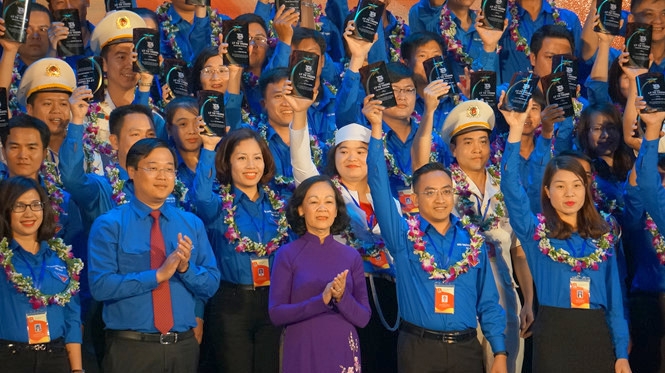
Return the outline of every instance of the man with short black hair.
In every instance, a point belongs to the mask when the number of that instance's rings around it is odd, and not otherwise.
[[[143,372],[152,371],[180,373],[196,372],[198,366],[199,348],[194,331],[197,324],[194,305],[211,297],[219,287],[220,275],[202,220],[167,203],[175,184],[176,174],[176,159],[174,151],[164,141],[150,138],[140,140],[133,145],[126,156],[126,169],[130,179],[126,182],[133,185],[134,197],[130,202],[99,217],[91,228],[89,246],[90,280],[93,296],[104,303],[103,317],[106,325],[107,347],[103,371],[110,373]]]

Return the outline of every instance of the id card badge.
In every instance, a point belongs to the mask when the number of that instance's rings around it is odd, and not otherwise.
[[[378,268],[383,269],[388,269],[390,268],[387,257],[385,251],[381,250],[382,251],[379,251],[377,255],[369,255],[366,257],[369,262],[369,263]]]
[[[407,189],[403,189],[398,191],[399,200],[402,210],[403,214],[408,214],[417,213],[419,209],[415,206],[414,199],[414,194],[413,189],[409,188]]]
[[[29,344],[37,344],[46,343],[50,342],[50,336],[46,310],[33,312],[26,314],[27,331],[28,331]]]
[[[270,286],[270,277],[269,258],[255,258],[251,259],[252,273],[253,281],[253,285],[256,289],[256,287]]]
[[[571,308],[584,309],[590,309],[590,278],[577,276],[570,279],[570,290]]]
[[[435,285],[435,292],[434,296],[435,300],[434,304],[435,306],[435,313],[454,314],[454,285],[447,285]]]

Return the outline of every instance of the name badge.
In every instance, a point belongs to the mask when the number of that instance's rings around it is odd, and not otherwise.
[[[403,213],[408,214],[417,213],[419,209],[415,206],[414,199],[414,194],[415,194],[411,188],[403,189],[398,191],[399,200]]]
[[[435,285],[435,292],[434,296],[435,300],[434,304],[435,306],[435,313],[454,314],[454,285]]]
[[[26,314],[26,320],[27,328],[28,332],[29,344],[37,344],[46,343],[50,342],[50,336],[46,310],[42,311],[34,312]]]
[[[261,287],[270,285],[270,277],[269,258],[255,258],[251,260],[252,271],[253,283],[254,287]]]
[[[570,290],[571,308],[584,309],[590,309],[590,278],[586,277],[581,277],[577,276],[570,279]]]

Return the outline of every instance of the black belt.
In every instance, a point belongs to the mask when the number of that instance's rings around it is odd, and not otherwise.
[[[477,333],[476,329],[468,329],[460,331],[443,332],[426,329],[407,322],[403,320],[400,325],[400,329],[406,332],[423,338],[440,341],[447,343],[459,343],[471,340],[477,337]]]
[[[107,336],[123,339],[146,342],[165,344],[174,344],[194,337],[194,329],[187,330],[189,331],[179,333],[175,332],[170,332],[165,334],[153,333],[143,333],[134,331],[118,330],[107,330]]]
[[[0,348],[4,349],[8,349],[14,351],[40,351],[51,352],[54,350],[61,350],[65,348],[64,338],[61,337],[52,341],[48,343],[36,344],[30,344],[21,342],[17,342],[6,340],[0,340]]]
[[[221,281],[220,286],[222,288],[230,289],[234,290],[251,291],[267,291],[269,290],[269,286],[254,287],[253,285],[237,284],[229,282],[223,281]]]

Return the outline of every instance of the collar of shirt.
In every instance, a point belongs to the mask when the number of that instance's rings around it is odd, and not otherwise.
[[[321,84],[320,84],[319,88],[321,92],[317,98],[321,98],[319,100],[314,102],[313,107],[317,110],[322,110],[327,107],[329,103],[331,103],[335,96],[329,88],[324,84],[322,79],[320,79]],[[320,57],[325,59],[325,56]]]
[[[388,124],[384,121],[383,124],[383,131],[386,135],[386,140],[389,141],[393,139],[393,138],[401,142],[399,138]],[[406,143],[407,143],[413,139],[417,131],[418,127],[418,126],[414,121],[412,117],[410,120],[410,125],[411,129],[407,138],[405,142]]]
[[[543,0],[540,13],[536,20],[542,16],[549,14],[553,14],[553,10],[549,3],[550,2],[544,1]],[[518,3],[518,13],[521,21],[527,19],[532,22],[532,20],[528,12]]]
[[[235,205],[245,203],[258,204],[263,202],[266,193],[263,188],[263,185],[259,183],[258,186],[258,191],[259,195],[256,201],[252,201],[244,192],[239,189],[234,185],[232,185],[231,192],[235,195],[234,202]]]
[[[441,236],[441,235],[429,222],[420,215],[419,214],[420,225],[420,229],[423,233],[427,233],[431,234],[435,233]],[[451,213],[450,216],[450,224],[449,229],[445,232],[447,233],[441,237],[445,237],[443,238],[449,237],[453,234],[453,230],[458,228],[457,227],[460,219]]]
[[[469,34],[473,32],[475,32],[475,25],[477,16],[475,11],[469,9],[469,15],[471,18],[471,23],[468,31],[463,30],[461,27],[461,21],[452,11],[450,12],[451,18],[455,23],[457,26],[457,33]]]
[[[149,215],[154,209],[148,206],[136,198],[133,198],[130,202],[130,207],[140,219],[146,219]],[[171,208],[167,203],[163,203],[158,209],[160,212],[162,217],[164,217],[167,221],[174,217],[173,215],[174,213]]]
[[[35,262],[45,256],[49,250],[49,246],[47,241],[41,241],[39,244],[39,251],[35,254],[30,253],[19,245],[18,242],[13,239],[9,243],[9,248],[13,251],[24,250],[28,255],[24,255],[24,257],[27,261],[33,259]]]
[[[319,237],[309,232],[305,232],[305,233],[302,237],[305,241],[311,245],[314,245],[325,246],[335,241],[334,236],[331,234],[325,237],[324,241],[322,244]]]
[[[176,25],[182,21],[188,22],[183,19],[177,12],[175,9],[176,8],[172,5],[167,11],[167,15],[170,16],[173,25]]]

